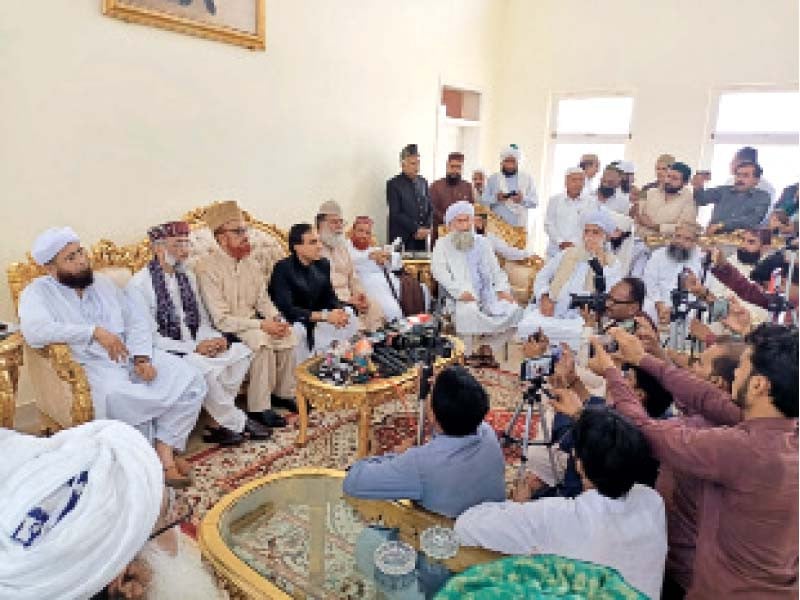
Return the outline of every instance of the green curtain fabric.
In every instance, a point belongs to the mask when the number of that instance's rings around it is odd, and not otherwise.
[[[646,596],[625,582],[619,572],[612,568],[552,555],[516,556],[474,566],[449,580],[436,596],[436,600],[562,600],[647,600]]]

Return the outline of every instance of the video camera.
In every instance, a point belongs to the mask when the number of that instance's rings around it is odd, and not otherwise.
[[[598,332],[602,329],[602,317],[605,312],[608,295],[606,291],[606,282],[602,265],[597,257],[592,257],[588,262],[589,266],[592,270],[594,275],[594,283],[595,293],[591,294],[570,294],[570,309],[587,307],[591,311],[595,312],[597,324]]]

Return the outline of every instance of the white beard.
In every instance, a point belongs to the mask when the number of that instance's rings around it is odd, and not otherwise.
[[[474,231],[453,232],[453,244],[456,249],[460,251],[468,251],[472,249],[475,243]]]
[[[337,249],[343,247],[346,242],[346,239],[344,233],[336,233],[329,231],[320,231],[320,238],[323,244],[333,249]]]

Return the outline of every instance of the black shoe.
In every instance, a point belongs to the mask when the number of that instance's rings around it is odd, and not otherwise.
[[[247,418],[244,431],[251,441],[263,441],[269,439],[272,435],[272,430],[253,419]]]
[[[251,419],[267,427],[273,428],[286,426],[287,422],[284,418],[274,411],[270,409],[268,409],[261,412],[248,412],[247,416]]]
[[[298,409],[297,404],[294,398],[281,398],[273,394],[271,396],[272,407],[281,408],[287,409],[290,412],[296,414],[298,413]]]
[[[206,433],[204,433],[202,438],[204,442],[218,444],[222,446],[233,446],[238,445],[245,441],[245,438],[242,433],[235,432],[222,426],[215,428],[209,427]]]

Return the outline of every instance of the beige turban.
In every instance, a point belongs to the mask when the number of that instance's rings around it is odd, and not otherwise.
[[[207,208],[204,215],[204,219],[211,231],[215,232],[226,223],[235,220],[243,220],[243,214],[235,201],[225,201],[213,204]]]
[[[336,201],[332,200],[328,200],[321,205],[318,210],[317,215],[333,215],[338,217],[342,217],[342,210],[340,206]]]

